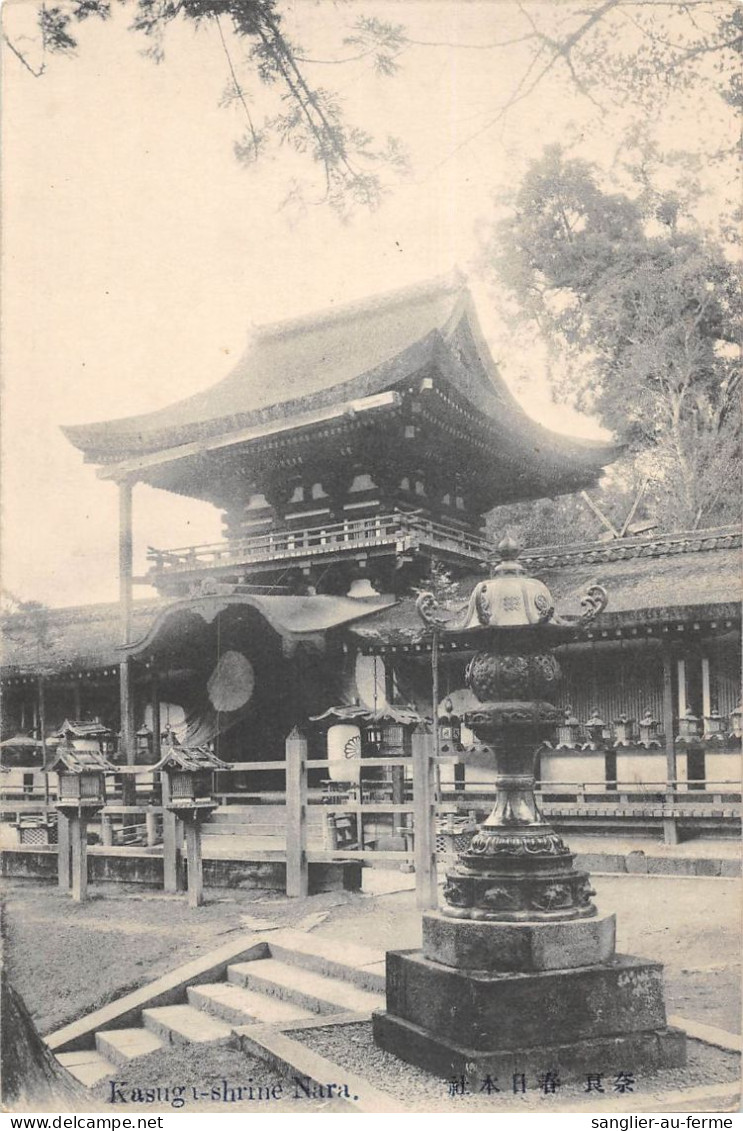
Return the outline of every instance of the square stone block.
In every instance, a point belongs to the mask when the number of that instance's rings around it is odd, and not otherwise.
[[[387,953],[387,1012],[432,1033],[445,1033],[453,1043],[477,1050],[499,1050],[566,1043],[637,1031],[666,1029],[661,964],[621,955],[604,964],[570,969],[524,973],[506,973],[458,970],[429,960],[420,952],[392,952]]]
[[[539,1079],[549,1072],[555,1073],[562,1083],[584,1080],[589,1073],[607,1075],[622,1072],[635,1073],[641,1086],[642,1077],[658,1070],[683,1067],[686,1062],[686,1037],[682,1030],[667,1028],[652,1031],[599,1037],[584,1041],[499,1050],[480,1050],[458,1045],[447,1037],[428,1032],[410,1022],[378,1010],[372,1015],[375,1044],[404,1061],[446,1078],[464,1076],[469,1091],[477,1092],[484,1077],[490,1075],[505,1094],[510,1093],[514,1075],[525,1074],[528,1091],[538,1088]]]
[[[438,911],[424,912],[422,919],[422,955],[431,961],[462,970],[507,972],[570,969],[609,962],[615,955],[615,918],[614,914],[564,922],[538,922],[500,923],[451,918]]]

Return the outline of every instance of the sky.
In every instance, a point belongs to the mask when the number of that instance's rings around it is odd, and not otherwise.
[[[515,186],[529,161],[554,141],[608,166],[616,148],[622,114],[607,128],[590,102],[557,78],[514,107],[503,121],[486,129],[496,106],[510,95],[525,58],[519,46],[494,55],[484,45],[513,31],[518,15],[510,0],[376,3],[372,0],[295,0],[282,5],[289,34],[316,60],[350,54],[341,40],[359,13],[404,22],[411,37],[444,43],[404,51],[398,76],[380,79],[367,60],[344,64],[306,64],[310,78],[339,92],[349,117],[377,136],[398,135],[409,149],[411,173],[399,182],[391,177],[382,206],[373,213],[359,211],[345,225],[325,206],[311,202],[302,216],[283,206],[291,176],[309,180],[316,174],[307,158],[283,151],[247,170],[236,161],[232,147],[242,128],[238,110],[218,105],[228,79],[227,62],[214,28],[172,27],[160,66],[140,53],[141,42],[128,28],[132,10],[117,10],[110,23],[86,22],[75,58],[50,57],[44,75],[35,79],[5,47],[3,72],[2,437],[2,585],[7,592],[55,606],[113,600],[117,594],[117,503],[115,486],[101,481],[60,432],[60,425],[108,419],[158,408],[211,385],[227,373],[257,325],[340,304],[446,273],[456,265],[468,272],[486,337],[526,411],[546,426],[578,435],[604,435],[597,422],[551,402],[541,355],[504,339],[496,297],[476,272],[480,234],[492,213],[493,194]],[[220,539],[220,515],[207,505],[141,486],[135,489],[135,573],[144,571],[146,546],[177,546]],[[5,34],[34,61],[34,4],[10,0],[3,8]],[[253,83],[253,109],[259,119],[270,97]]]

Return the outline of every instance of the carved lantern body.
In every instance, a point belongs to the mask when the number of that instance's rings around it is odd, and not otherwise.
[[[57,774],[58,784],[56,808],[67,817],[79,816],[85,818],[94,816],[106,803],[105,773],[114,771],[116,767],[96,751],[77,751],[69,744],[59,746],[50,770]]]
[[[568,920],[596,916],[588,874],[574,869],[572,853],[541,815],[534,793],[534,765],[537,749],[565,720],[565,711],[550,703],[562,674],[552,648],[576,635],[576,628],[555,617],[551,594],[541,582],[529,577],[516,558],[518,548],[509,542],[500,544],[503,558],[492,579],[475,589],[464,631],[477,650],[468,665],[464,681],[480,705],[464,713],[463,721],[482,743],[494,751],[496,766],[496,801],[492,811],[447,876],[442,914],[455,918],[506,922]],[[605,595],[591,607],[596,610],[605,604]]]
[[[216,770],[227,768],[226,764],[204,747],[185,747],[175,744],[172,740],[163,757],[155,767],[160,771],[165,782],[164,797],[165,808],[174,813],[183,821],[197,823],[208,817],[217,806],[217,802],[213,795],[214,787],[214,775]]]

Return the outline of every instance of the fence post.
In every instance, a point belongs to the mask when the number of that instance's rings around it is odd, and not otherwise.
[[[308,895],[307,826],[307,754],[308,746],[306,737],[295,727],[287,737],[285,745],[286,769],[286,894],[290,897],[302,897]]]
[[[435,909],[438,903],[437,886],[433,742],[430,728],[419,723],[412,736],[414,827],[414,855],[416,879],[416,905],[422,909]]]
[[[68,818],[60,811],[58,817],[58,885],[61,891],[69,891],[71,883],[71,858],[70,835],[70,823]]]
[[[663,817],[664,844],[669,845],[677,845],[679,841],[677,822],[673,817]]]
[[[161,779],[163,814],[163,885],[165,893],[176,893],[182,890],[180,861],[181,853],[181,833],[178,827],[178,819],[175,813],[166,808],[170,801],[170,792],[167,774],[163,773]]]

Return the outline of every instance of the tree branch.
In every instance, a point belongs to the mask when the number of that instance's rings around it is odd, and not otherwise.
[[[242,88],[238,80],[231,56],[229,52],[219,16],[215,12],[214,18],[218,31],[223,49],[228,65],[235,91],[243,107],[249,127],[253,144],[255,157],[257,158],[259,154],[259,145],[258,138],[246,99]]]

